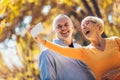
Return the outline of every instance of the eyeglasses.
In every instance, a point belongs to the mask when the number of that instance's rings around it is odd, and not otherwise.
[[[88,25],[90,22],[96,24],[97,22],[90,20],[86,21],[81,25],[83,26]]]
[[[98,22],[92,21],[91,20],[88,22],[91,22],[95,24]]]

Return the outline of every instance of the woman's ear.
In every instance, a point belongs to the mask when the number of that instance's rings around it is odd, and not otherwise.
[[[99,33],[100,35],[102,33],[103,29],[101,24],[97,24],[97,30]]]
[[[98,24],[97,25],[97,30],[100,31],[102,30],[102,25]]]

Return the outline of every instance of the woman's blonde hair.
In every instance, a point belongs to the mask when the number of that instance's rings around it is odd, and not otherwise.
[[[101,26],[100,33],[101,35],[103,33],[104,29],[104,21],[100,18],[93,16],[88,16],[84,18],[81,23],[81,27],[84,23],[84,22],[89,21],[91,21],[100,25]]]

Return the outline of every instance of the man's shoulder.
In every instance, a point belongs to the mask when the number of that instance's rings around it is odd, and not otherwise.
[[[45,49],[41,52],[40,57],[43,58],[41,57],[45,58],[48,57],[46,58],[51,57],[57,55],[55,52],[47,48]]]
[[[41,55],[46,55],[50,54],[51,50],[47,48],[41,51]]]
[[[79,48],[82,47],[80,44],[73,42],[73,44],[75,48]]]
[[[43,50],[40,52],[43,53],[49,52],[49,49],[47,48]]]

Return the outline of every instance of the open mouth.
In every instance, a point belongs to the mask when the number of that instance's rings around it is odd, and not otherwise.
[[[69,31],[64,31],[60,33],[64,36],[67,36],[69,33]]]
[[[62,34],[65,34],[69,32],[70,31],[62,31]]]
[[[86,31],[85,33],[87,36],[90,32],[91,31]]]

